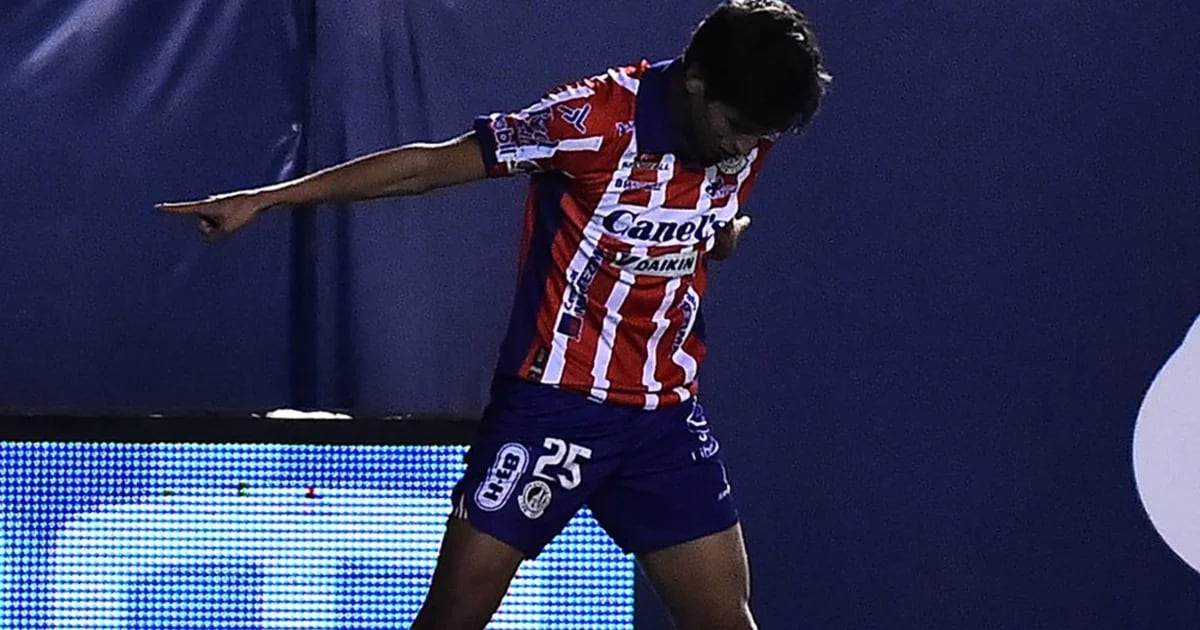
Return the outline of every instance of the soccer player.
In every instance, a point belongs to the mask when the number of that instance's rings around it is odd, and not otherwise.
[[[453,507],[430,590],[413,629],[482,629],[497,609],[520,562],[535,557],[585,504],[617,544],[638,561],[680,629],[754,629],[750,606],[748,561],[726,471],[698,396],[697,373],[705,354],[705,327],[701,309],[710,262],[730,256],[750,221],[741,211],[767,153],[782,134],[801,130],[812,120],[829,81],[813,31],[803,15],[781,0],[727,0],[702,21],[682,56],[655,64],[643,61],[554,89],[523,110],[478,117],[469,132],[446,142],[402,146],[362,157],[295,180],[186,203],[159,205],[163,211],[193,216],[207,240],[229,234],[269,208],[412,195],[487,177],[530,173],[517,293],[480,434],[467,455],[467,470],[451,496]]]

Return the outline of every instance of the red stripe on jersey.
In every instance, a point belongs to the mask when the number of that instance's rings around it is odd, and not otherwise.
[[[622,321],[618,328],[607,377],[612,384],[608,400],[622,404],[645,405],[646,389],[642,382],[646,364],[649,359],[648,341],[655,333],[657,325],[652,318],[662,304],[668,279],[649,276],[635,276],[635,281],[621,309]]]
[[[665,333],[659,341],[656,351],[656,362],[654,374],[654,378],[665,386],[674,383],[680,383],[684,381],[684,370],[672,360],[676,338],[682,331],[686,323],[686,314],[683,309],[677,308],[691,283],[684,280],[676,290],[672,298],[672,307],[668,311],[668,325]],[[697,314],[693,313],[691,319],[695,318]]]
[[[651,192],[653,188],[660,185],[657,181],[657,171],[648,169],[634,168],[627,180],[616,182],[617,185],[625,188],[619,198],[619,204],[643,207],[648,207],[651,202]]]
[[[666,198],[663,204],[663,208],[695,211],[695,206],[699,203],[701,187],[697,183],[694,177],[681,176],[682,167],[677,163],[673,166],[674,174],[666,189]]]

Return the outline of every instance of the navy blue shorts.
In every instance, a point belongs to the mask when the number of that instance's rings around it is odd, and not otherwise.
[[[582,396],[545,385],[502,379],[496,383],[477,438],[466,456],[467,470],[453,492],[454,517],[467,519],[474,527],[521,550],[527,558],[535,558],[585,504],[617,545],[627,553],[646,553],[725,530],[739,521],[724,466],[718,455],[719,444],[709,428],[702,406],[695,400],[653,411],[601,404]]]

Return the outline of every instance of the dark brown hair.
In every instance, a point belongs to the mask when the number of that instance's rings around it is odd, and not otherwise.
[[[782,0],[729,0],[714,10],[696,29],[684,55],[685,64],[698,69],[705,82],[707,99],[730,105],[752,124],[775,131],[800,131],[812,120],[832,79],[822,66],[822,54],[813,29],[803,14]]]

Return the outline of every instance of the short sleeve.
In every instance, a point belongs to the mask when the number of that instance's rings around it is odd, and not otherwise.
[[[538,102],[522,110],[508,113],[494,113],[476,118],[473,127],[482,148],[483,158],[489,177],[504,177],[518,173],[561,172],[571,176],[577,176],[598,166],[605,158],[620,112],[613,109],[608,87],[599,78],[560,88],[549,93]]]

